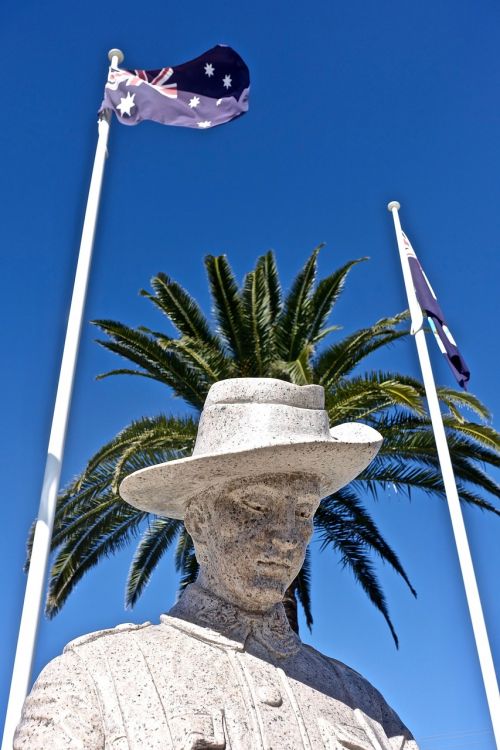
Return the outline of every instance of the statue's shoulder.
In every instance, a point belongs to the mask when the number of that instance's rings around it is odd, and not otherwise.
[[[363,675],[341,661],[320,652],[308,645],[304,645],[307,651],[316,658],[322,661],[324,665],[327,665],[344,684],[350,692],[363,693],[365,696],[378,703],[385,703],[385,700],[380,692]]]
[[[334,658],[325,655],[308,645],[304,645],[305,649],[315,658],[328,665],[331,671],[342,683],[346,693],[356,705],[371,716],[378,715],[378,719],[388,735],[391,736],[400,734],[408,741],[414,742],[411,734],[405,725],[380,692],[371,682],[353,668]],[[407,749],[413,748],[417,750],[416,744],[410,744]]]
[[[64,648],[63,653],[67,653],[73,651],[78,651],[83,647],[93,644],[99,641],[102,643],[109,639],[113,639],[117,637],[143,630],[147,628],[151,628],[154,626],[148,621],[141,624],[127,623],[123,623],[111,628],[92,632],[76,638],[69,642]]]
[[[359,680],[364,682],[368,682],[360,673],[334,657],[329,656],[319,651],[312,646],[304,643],[302,645],[308,654],[321,661],[342,674],[351,677],[357,681]]]
[[[327,656],[323,655],[326,660],[331,664],[347,678],[355,682],[359,682],[365,685],[369,685],[371,689],[376,690],[366,678],[360,673],[353,668],[341,661],[332,657]]]

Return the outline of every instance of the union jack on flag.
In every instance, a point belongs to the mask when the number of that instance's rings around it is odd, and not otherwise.
[[[130,87],[134,86],[137,87],[145,82],[153,86],[158,93],[173,99],[177,98],[177,83],[166,84],[166,82],[173,74],[173,68],[163,68],[159,71],[149,71],[136,69],[131,71],[115,69],[110,69],[107,82],[106,87],[112,90],[117,90],[121,82],[124,82],[126,86]]]
[[[245,113],[248,109],[248,99],[250,84],[248,68],[240,56],[229,46],[217,45],[194,60],[174,67],[166,67],[156,70],[110,68],[104,96],[100,111],[112,110],[123,124],[134,125],[144,120],[151,120],[164,124],[203,129],[223,124]]]

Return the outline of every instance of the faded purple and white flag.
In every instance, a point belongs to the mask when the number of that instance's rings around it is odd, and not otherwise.
[[[413,283],[418,301],[422,311],[426,313],[429,324],[441,351],[445,357],[459,385],[465,389],[470,377],[470,370],[459,350],[455,341],[447,325],[443,313],[428,279],[423,270],[410,242],[404,233],[402,233],[406,252],[409,262]]]
[[[195,59],[174,67],[151,70],[110,68],[100,112],[112,109],[121,123],[128,125],[135,125],[144,120],[152,120],[162,124],[201,129],[207,129],[227,122],[247,112],[250,83],[248,67],[239,55],[229,46],[217,45]]]

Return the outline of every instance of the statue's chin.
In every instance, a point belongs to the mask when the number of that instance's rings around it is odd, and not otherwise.
[[[259,612],[266,612],[277,604],[282,602],[286,591],[296,576],[295,570],[290,567],[288,570],[284,571],[282,566],[264,566],[248,571],[249,575],[242,575],[242,571],[238,571],[238,575],[234,575],[234,567],[231,571],[212,571],[202,567],[198,576],[197,583],[221,599],[244,610]]]
[[[259,577],[258,579],[251,582],[246,582],[237,590],[226,590],[221,597],[227,601],[247,611],[266,612],[277,604],[282,602],[285,593],[289,583],[270,578]]]

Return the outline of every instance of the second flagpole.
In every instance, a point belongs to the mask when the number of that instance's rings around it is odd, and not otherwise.
[[[413,284],[408,258],[406,254],[399,217],[400,204],[396,201],[391,201],[387,207],[393,217],[403,275],[411,317],[411,331],[415,339],[436,445],[457,551],[483,679],[497,749],[500,750],[500,695],[490,646],[476,580],[447,441],[436,388],[432,371],[423,324],[423,317]]]
[[[98,124],[98,140],[89,190],[61,365],[48,448],[47,457],[38,513],[36,522],[17,645],[3,735],[2,750],[12,750],[15,730],[21,716],[22,707],[29,687],[43,598],[62,463],[76,366],[97,221],[110,126],[110,112],[101,114]],[[112,67],[117,67],[125,58],[119,49],[113,49],[107,54]]]

